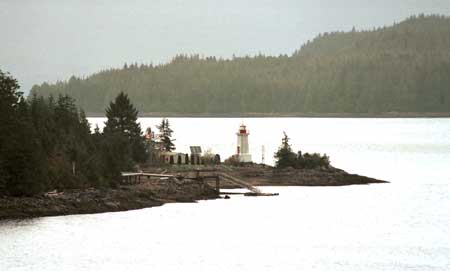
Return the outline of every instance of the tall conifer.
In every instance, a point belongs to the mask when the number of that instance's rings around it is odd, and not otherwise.
[[[163,118],[160,125],[156,126],[159,130],[159,142],[161,150],[165,151],[170,152],[176,149],[174,143],[172,142],[176,139],[172,139],[172,135],[173,131],[170,127],[169,120],[165,118]]]

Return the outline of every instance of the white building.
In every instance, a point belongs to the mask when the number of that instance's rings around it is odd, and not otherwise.
[[[243,123],[240,127],[238,132],[236,133],[237,137],[237,152],[236,154],[239,159],[240,162],[252,162],[251,155],[249,152],[249,148],[248,137],[249,133],[244,124]]]
[[[187,164],[188,160],[189,162],[189,158],[188,154],[183,153],[167,152],[161,152],[160,155],[162,162],[168,164]]]

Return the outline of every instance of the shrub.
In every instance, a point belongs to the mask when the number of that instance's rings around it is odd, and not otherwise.
[[[303,169],[301,168],[311,169],[323,167],[329,168],[330,164],[329,158],[326,154],[322,155],[318,153],[312,153],[314,154],[305,153],[303,156],[300,151],[299,154],[297,158],[297,162],[295,168],[298,168]]]
[[[201,158],[202,160],[202,164],[209,165],[217,165],[221,163],[221,159],[219,154],[214,154],[209,148],[203,155]]]
[[[283,168],[292,167],[298,169],[308,169],[323,168],[323,167],[327,168],[330,166],[330,162],[329,158],[326,154],[322,155],[315,153],[311,154],[307,153],[303,154],[300,150],[297,155],[293,152],[291,147],[289,143],[289,139],[285,132],[281,146],[274,156],[276,160],[276,168]]]
[[[231,156],[227,159],[224,162],[225,165],[236,166],[240,166],[241,164],[240,160],[239,162],[239,157],[237,155],[233,155]]]

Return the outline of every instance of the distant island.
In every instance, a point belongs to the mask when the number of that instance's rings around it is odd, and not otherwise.
[[[85,78],[71,77],[68,81],[51,84],[45,83],[33,87],[29,94],[43,96],[65,94],[75,98],[78,106],[83,107],[89,116],[102,115],[106,106],[121,90],[127,93],[143,116],[316,116],[397,116],[442,116],[450,116],[450,17],[436,15],[411,17],[392,26],[363,31],[337,32],[321,34],[313,40],[305,44],[291,55],[270,56],[236,57],[232,59],[203,58],[197,55],[190,56],[178,55],[168,64],[154,65],[125,64],[123,68],[102,71]]]

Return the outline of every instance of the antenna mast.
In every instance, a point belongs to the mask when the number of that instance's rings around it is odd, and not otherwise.
[[[265,164],[265,147],[266,146],[262,145],[262,164]]]

